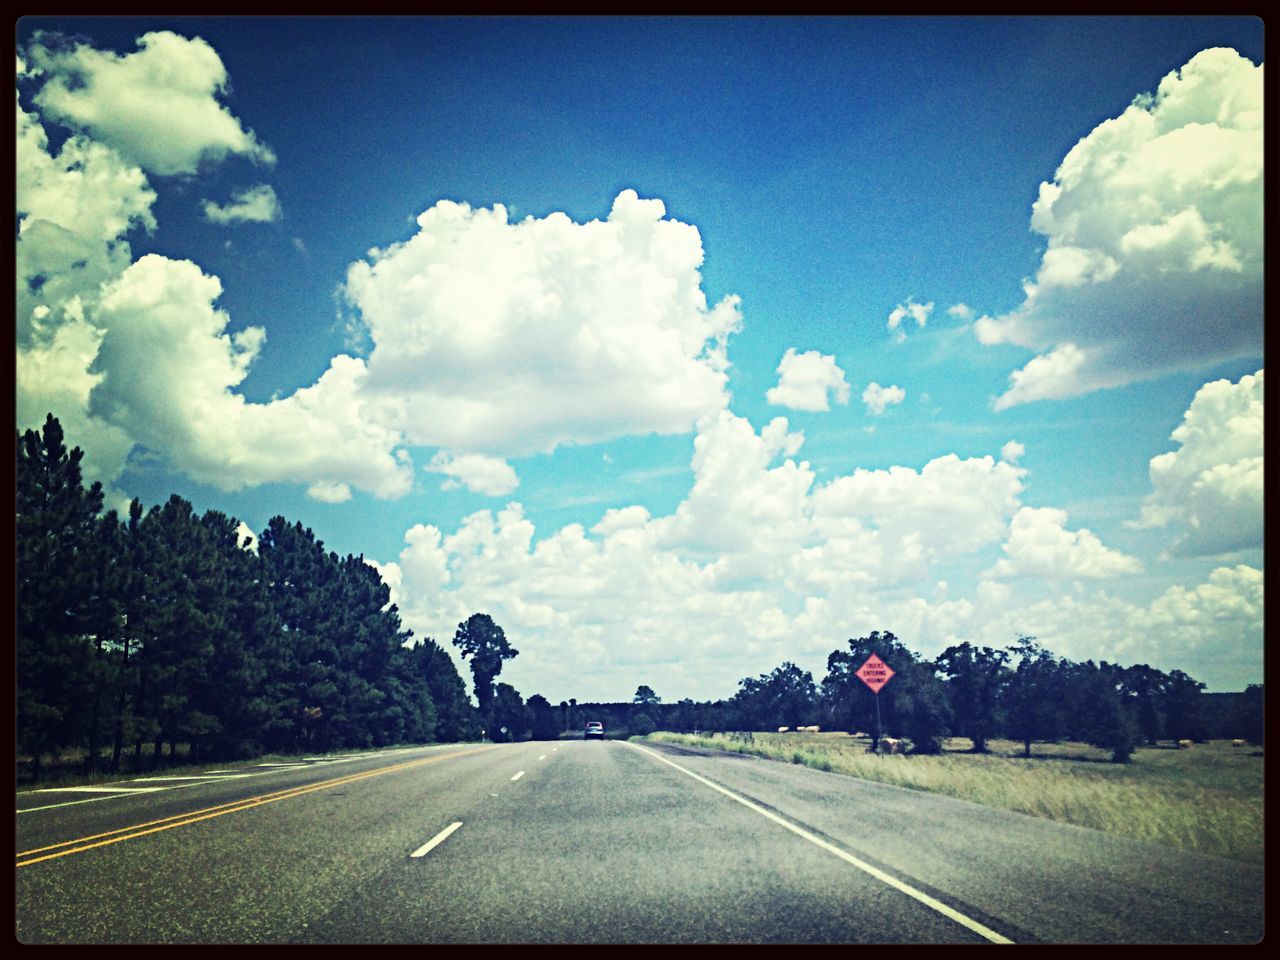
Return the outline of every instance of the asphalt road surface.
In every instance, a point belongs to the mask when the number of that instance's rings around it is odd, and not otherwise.
[[[453,745],[311,760],[299,766],[241,766],[197,778],[130,780],[102,788],[23,793],[17,802],[16,936],[23,943],[985,943],[1256,943],[1263,935],[1263,867],[1210,858],[963,802],[759,759],[681,748],[610,741],[562,741],[498,745]]]

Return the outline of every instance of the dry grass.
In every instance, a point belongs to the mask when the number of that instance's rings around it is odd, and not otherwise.
[[[868,753],[869,740],[842,733],[725,735],[692,735],[655,733],[649,739],[737,751],[912,789],[923,790],[1191,851],[1254,862],[1263,862],[1263,765],[1261,753],[1253,748],[1233,748],[1227,740],[1197,745],[1188,750],[1154,748],[1137,750],[1130,764],[1111,764],[1108,752],[1078,743],[1034,744],[1032,760],[1023,759],[1021,743],[990,741],[991,754],[969,754],[970,741],[958,738],[946,741],[941,756],[879,756]]]

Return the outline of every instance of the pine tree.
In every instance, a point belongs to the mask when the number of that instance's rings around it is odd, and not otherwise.
[[[95,523],[104,501],[100,483],[95,482],[87,491],[82,484],[81,449],[66,450],[60,422],[50,413],[40,433],[30,429],[16,437],[16,718],[18,746],[32,756],[33,777],[39,779],[42,755],[55,755],[68,746],[85,744],[91,716],[93,665]]]

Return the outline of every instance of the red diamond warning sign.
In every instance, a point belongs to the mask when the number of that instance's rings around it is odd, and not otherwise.
[[[859,678],[876,693],[894,676],[894,671],[875,654],[873,653],[856,673]]]

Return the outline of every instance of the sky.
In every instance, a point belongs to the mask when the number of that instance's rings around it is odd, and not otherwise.
[[[19,430],[56,415],[113,509],[180,496],[239,518],[251,535],[279,514],[379,568],[406,627],[445,646],[471,612],[489,612],[519,652],[501,674],[528,698],[627,701],[645,683],[665,701],[731,697],[740,681],[791,660],[821,680],[829,652],[880,629],[928,658],[961,641],[1004,647],[1029,634],[1060,656],[1183,670],[1220,692],[1263,680],[1263,25],[1257,18],[23,18],[17,25],[16,411]]]

